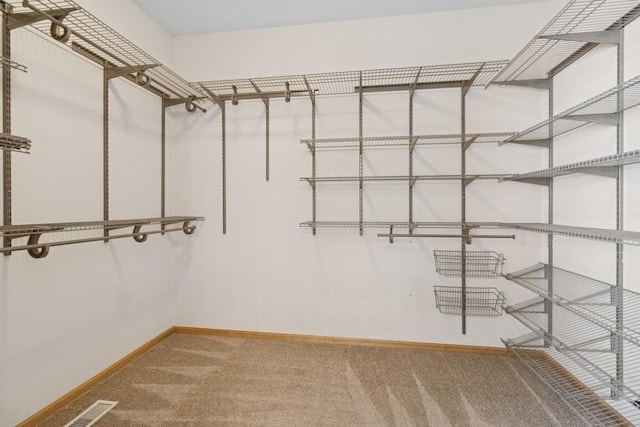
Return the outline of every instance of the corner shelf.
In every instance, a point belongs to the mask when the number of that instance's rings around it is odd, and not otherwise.
[[[563,401],[588,425],[607,427],[611,427],[623,425],[636,425],[640,423],[640,413],[639,409],[625,400],[617,401],[611,401],[611,386],[603,387],[597,379],[582,377],[578,379],[566,370],[565,366],[576,368],[575,363],[562,352],[551,346],[545,340],[544,335],[537,332],[533,332],[513,339],[503,339],[503,343],[539,378]]]
[[[43,258],[48,255],[50,247],[109,240],[128,237],[132,237],[136,242],[143,242],[147,240],[147,236],[153,234],[181,231],[189,235],[195,231],[196,227],[193,223],[204,220],[204,217],[184,216],[172,216],[168,217],[99,221],[50,223],[0,226],[0,236],[11,240],[23,238],[28,238],[27,244],[5,248],[0,248],[0,253],[8,253],[25,250],[34,258]],[[45,234],[76,232],[82,231],[103,231],[104,235],[74,239],[65,239],[54,241],[41,242],[40,238]],[[111,231],[118,230],[132,228],[131,233],[119,234],[107,234]],[[168,228],[166,226],[181,224],[181,226]],[[156,229],[147,229],[155,225]]]
[[[503,140],[501,144],[512,142],[518,142],[525,143],[531,140],[537,141],[549,139],[549,126],[553,123],[553,136],[556,137],[591,123],[597,123],[617,125],[618,121],[617,114],[623,111],[640,105],[640,75],[622,84],[606,91],[531,127]],[[621,104],[622,108],[618,108],[618,96],[622,97]]]
[[[640,7],[636,0],[622,0],[594,1],[572,0],[522,49],[508,65],[495,76],[491,83],[496,84],[521,81],[546,79],[560,71],[592,49],[598,43],[615,42],[615,34],[611,33],[622,28],[635,19],[640,13]]]
[[[569,164],[527,173],[510,176],[501,179],[501,181],[515,181],[541,183],[531,180],[556,177],[579,173],[613,177],[617,177],[619,167],[633,164],[640,163],[640,149],[620,154],[611,155],[598,158]]]

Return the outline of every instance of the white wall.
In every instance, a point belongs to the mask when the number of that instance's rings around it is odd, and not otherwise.
[[[467,336],[460,334],[460,318],[441,315],[435,307],[432,285],[460,283],[435,274],[432,250],[459,248],[456,240],[398,239],[393,245],[375,236],[379,230],[366,230],[363,238],[354,230],[319,229],[317,237],[297,224],[311,219],[311,190],[298,179],[311,174],[311,156],[299,139],[310,137],[310,102],[300,98],[288,104],[280,101],[271,102],[271,181],[264,180],[264,108],[261,102],[242,102],[238,107],[227,105],[228,234],[221,234],[221,136],[219,108],[212,107],[211,113],[176,125],[181,142],[174,155],[179,175],[175,186],[192,190],[176,194],[176,204],[204,214],[208,218],[189,257],[178,261],[177,324],[191,326],[318,335],[501,346],[499,338],[517,336],[525,331],[507,316],[495,319],[470,318]],[[484,60],[509,58],[516,53],[560,7],[560,2],[395,18],[175,38],[176,63],[190,79],[199,80]],[[468,95],[467,132],[517,131],[547,117],[547,93],[521,89],[473,88]],[[477,182],[468,187],[468,221],[546,221],[546,189],[534,186]],[[544,167],[547,153],[541,148],[478,146],[469,149],[468,173],[499,173],[520,172]],[[459,90],[421,91],[415,101],[415,133],[460,132]],[[408,133],[407,94],[366,95],[364,106],[364,135],[400,135]],[[460,216],[459,183],[438,182],[416,184],[415,221],[458,221]],[[318,138],[357,136],[357,97],[330,97],[318,99]],[[365,220],[407,220],[407,184],[378,183],[365,185],[364,208]],[[517,232],[517,240],[476,240],[470,250],[494,250],[507,254],[509,272],[535,264],[545,257],[544,235]],[[356,184],[323,184],[318,191],[318,220],[356,220],[359,214]],[[415,173],[459,173],[459,146],[420,148],[415,155]],[[407,150],[382,149],[366,151],[364,172],[372,174],[407,174]],[[357,152],[319,152],[318,176],[358,175]],[[514,304],[531,296],[518,287],[500,280],[469,280],[471,286],[498,286]]]
[[[0,256],[0,426],[12,426],[39,410],[149,340],[174,325],[173,284],[173,254],[187,237],[155,235],[142,244],[127,239],[52,248],[47,258],[36,260],[21,251],[9,257]],[[102,219],[102,70],[52,41],[24,29],[12,31],[12,48],[15,60],[29,67],[28,74],[13,71],[13,133],[32,139],[31,155],[13,154],[13,220],[14,224]],[[124,81],[112,81],[111,86],[111,218],[157,217],[160,213],[160,100]],[[162,60],[170,56],[169,36],[127,0],[118,2],[82,1],[82,5]],[[64,238],[94,236],[91,232],[65,233]]]

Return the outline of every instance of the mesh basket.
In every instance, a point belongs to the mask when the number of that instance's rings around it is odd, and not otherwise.
[[[487,251],[466,251],[465,274],[466,277],[483,278],[501,277],[505,260],[504,256],[495,252]],[[443,276],[454,277],[460,277],[462,273],[461,251],[438,250],[434,250],[434,259],[437,272]]]
[[[487,317],[496,317],[502,315],[503,309],[506,299],[502,291],[492,287],[466,287],[466,313],[468,316]],[[434,286],[434,290],[436,303],[436,307],[444,314],[460,315],[462,312],[462,288],[453,286]]]

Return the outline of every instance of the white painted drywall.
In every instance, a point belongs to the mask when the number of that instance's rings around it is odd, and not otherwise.
[[[311,219],[311,190],[300,178],[311,174],[311,155],[298,140],[310,137],[310,102],[296,98],[288,104],[278,100],[271,103],[271,181],[265,183],[264,108],[261,102],[241,102],[239,106],[227,105],[227,196],[228,234],[221,233],[221,134],[219,109],[213,105],[209,114],[173,124],[180,143],[175,146],[175,186],[191,190],[176,194],[176,204],[207,216],[192,252],[177,262],[177,324],[189,326],[350,337],[501,346],[499,338],[517,336],[525,331],[507,316],[495,319],[471,318],[467,336],[460,335],[460,318],[441,315],[434,306],[433,284],[456,285],[460,280],[441,277],[434,270],[432,250],[459,248],[456,240],[399,239],[392,245],[376,236],[377,230],[366,230],[363,238],[354,230],[319,229],[317,237],[297,224]],[[514,55],[560,7],[560,2],[528,5],[395,18],[175,38],[175,65],[191,79],[211,79],[500,59]],[[473,88],[468,95],[467,132],[517,131],[547,117],[546,93],[512,88]],[[477,182],[468,188],[468,219],[482,221],[546,221],[546,189],[534,186]],[[522,172],[546,166],[546,150],[516,146],[477,146],[468,151],[468,171],[480,173]],[[460,131],[459,90],[420,91],[415,98],[415,133],[455,133]],[[367,95],[364,104],[364,134],[368,136],[407,134],[408,97],[397,94]],[[417,221],[459,221],[460,212],[459,182],[417,183],[414,214]],[[406,183],[366,183],[364,193],[364,220],[407,221],[408,200]],[[318,98],[317,136],[321,138],[358,135],[358,104],[356,96]],[[517,233],[517,240],[476,240],[470,250],[494,250],[508,254],[508,270],[513,271],[537,263],[547,255],[544,235]],[[318,220],[358,220],[358,190],[355,184],[322,184],[318,191]],[[459,173],[459,146],[420,148],[415,153],[415,173]],[[407,174],[407,149],[367,150],[363,169],[370,174]],[[358,175],[357,151],[318,152],[318,176]],[[530,294],[502,280],[469,280],[469,286],[498,286],[513,303],[530,298]]]
[[[21,251],[9,257],[0,256],[0,426],[12,426],[44,407],[174,324],[174,271],[172,260],[177,247],[187,237],[154,235],[142,244],[127,239],[52,248],[48,257],[37,261]],[[24,29],[12,31],[13,58],[29,68],[28,74],[13,71],[13,133],[32,139],[31,155],[13,154],[13,220],[15,224],[102,219],[102,70],[52,41]],[[111,176],[111,218],[155,217],[160,215],[160,100],[127,82],[113,81],[110,88]],[[169,36],[127,0],[103,2],[85,0],[82,5],[160,59],[167,60],[170,55]],[[66,237],[89,237],[90,232],[66,233]]]

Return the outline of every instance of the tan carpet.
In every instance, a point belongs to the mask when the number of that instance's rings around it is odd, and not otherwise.
[[[582,426],[582,422],[514,357],[279,341],[174,334],[109,378],[44,421],[40,426],[63,426],[98,399],[120,401],[119,405],[98,422],[96,426],[207,426],[230,425],[291,426],[536,426]]]

